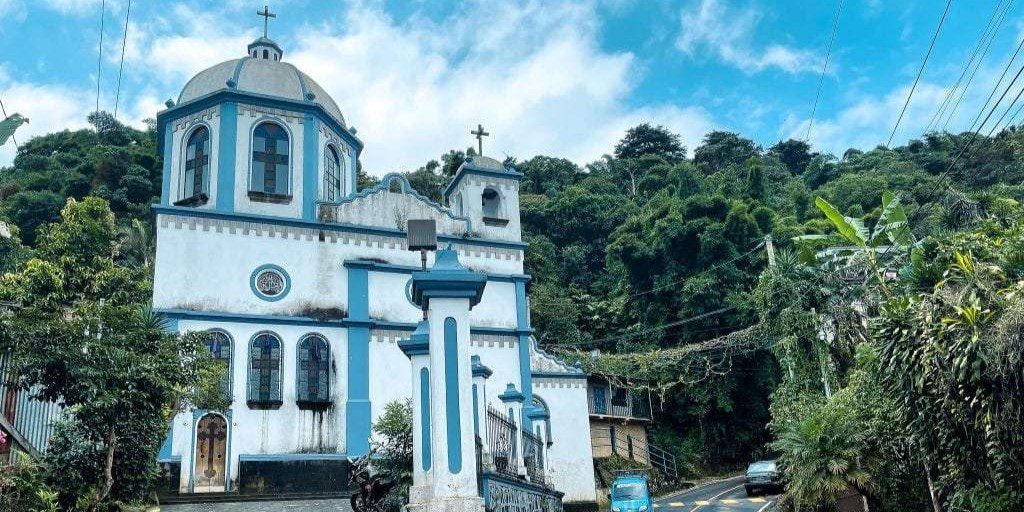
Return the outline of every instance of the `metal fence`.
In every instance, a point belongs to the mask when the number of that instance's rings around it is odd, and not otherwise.
[[[497,472],[517,476],[517,441],[515,433],[518,429],[517,425],[497,409],[487,406],[487,429],[488,443],[494,467]]]
[[[616,387],[606,383],[598,384],[591,383],[588,388],[588,408],[590,414],[605,416],[610,416],[634,419],[648,420],[652,419],[651,397],[648,391]]]
[[[545,485],[543,450],[543,444],[539,437],[532,433],[526,430],[522,430],[522,440],[524,464],[526,469],[527,476],[532,484]]]

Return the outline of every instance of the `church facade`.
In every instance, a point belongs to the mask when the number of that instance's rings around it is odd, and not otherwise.
[[[363,145],[333,100],[314,80],[283,60],[283,50],[265,36],[249,44],[246,56],[219,64],[197,74],[157,118],[163,161],[163,197],[155,207],[157,243],[153,305],[177,332],[202,332],[211,353],[230,369],[222,385],[232,400],[226,411],[193,410],[177,414],[159,457],[180,492],[323,493],[345,490],[350,460],[370,453],[373,424],[390,402],[409,400],[413,392],[410,361],[398,344],[412,333],[423,314],[410,298],[410,275],[420,268],[420,254],[408,251],[406,224],[409,219],[434,219],[440,245],[454,250],[465,267],[488,278],[482,297],[469,314],[471,351],[475,366],[488,368],[479,403],[463,405],[482,422],[489,406],[501,411],[510,390],[523,396],[522,414],[511,421],[542,441],[545,481],[564,495],[565,504],[594,504],[595,490],[588,421],[587,375],[539,350],[532,336],[519,214],[519,173],[483,155],[466,160],[446,189],[444,206],[419,195],[401,175],[388,175],[374,188],[358,190],[355,169]]]

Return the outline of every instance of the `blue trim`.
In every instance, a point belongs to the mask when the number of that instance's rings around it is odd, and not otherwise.
[[[165,315],[167,319],[168,325],[174,324],[174,329],[168,328],[170,332],[176,332],[177,322],[181,319],[187,319],[214,322],[225,322],[299,325],[328,328],[355,327],[376,328],[394,330],[415,330],[418,324],[369,319],[356,319],[351,316],[341,319],[320,319],[316,318],[281,315],[236,313],[211,311],[203,311],[169,308],[154,308],[155,312]],[[532,329],[524,330],[495,327],[480,326],[471,328],[471,333],[513,336],[533,333]],[[350,300],[349,307],[353,306]]]
[[[472,162],[467,162],[457,173],[453,179],[446,187],[443,194],[446,200],[464,177],[468,175],[474,175],[491,178],[502,179],[508,179],[518,181],[525,175],[515,171],[500,171],[476,169],[468,166]]]
[[[244,65],[250,58],[247,54],[247,56],[239,59],[236,65],[229,83],[225,85],[229,87],[233,88],[237,87],[238,80],[242,69]]]
[[[152,204],[151,209],[158,214],[178,215],[188,217],[230,220],[327,231],[367,234],[393,237],[402,239],[407,238],[407,234],[401,230],[390,228],[367,226],[344,223],[329,223],[299,219],[235,212],[223,212],[215,210],[190,208],[168,205]],[[438,235],[438,242],[471,246],[490,247],[517,250],[525,250],[529,245],[525,243],[476,238],[467,238],[445,235]]]
[[[348,372],[346,416],[346,445],[348,453],[354,456],[362,456],[369,453],[369,438],[371,434],[371,404],[369,392],[369,356],[370,326],[357,325],[348,327]],[[348,269],[348,295],[349,317],[356,321],[369,322],[368,273],[365,269]]]
[[[160,463],[169,463],[176,462],[180,463],[183,457],[179,456],[170,456],[166,458],[162,457],[158,457],[157,462]]]
[[[520,391],[516,389],[514,383],[508,383],[506,388],[504,392],[497,397],[504,403],[517,402],[522,403],[524,400],[524,395]]]
[[[176,105],[157,114],[158,129],[165,121],[171,121],[205,109],[224,102],[240,102],[256,106],[288,110],[294,112],[317,114],[320,120],[332,128],[344,140],[356,149],[358,155],[362,150],[364,146],[363,142],[343,125],[341,121],[336,119],[319,104],[314,102],[301,101],[237,90],[225,88]],[[158,141],[163,135],[158,130]],[[237,81],[237,76],[232,79]]]
[[[250,276],[250,287],[252,292],[259,298],[265,301],[272,302],[278,301],[286,297],[290,291],[291,283],[291,279],[288,273],[280,266],[272,264],[264,264],[254,269]],[[266,295],[259,290],[256,285],[256,279],[258,275],[267,270],[272,270],[278,272],[283,277],[284,283],[284,288],[282,292],[275,296],[270,296]]]
[[[444,351],[445,403],[447,430],[448,469],[453,474],[460,474],[462,467],[462,449],[461,412],[459,392],[458,351],[458,340],[457,321],[452,317],[447,317],[444,321]]]
[[[217,188],[216,209],[225,212],[232,212],[234,208],[237,138],[237,126],[238,122],[237,107],[236,103],[223,103],[221,107],[218,152]]]
[[[172,162],[173,154],[172,150],[173,146],[173,131],[170,126],[171,122],[169,121],[165,123],[163,131],[163,149],[160,153],[164,156],[163,163],[162,190],[161,191],[161,204],[166,205],[171,205],[171,184]]]
[[[430,298],[465,298],[469,300],[470,309],[481,301],[482,294],[487,282],[487,276],[469,271],[459,261],[457,252],[449,248],[437,251],[433,267],[428,271],[418,271],[412,273],[412,298],[414,303],[424,309],[428,309]]]
[[[479,409],[478,386],[473,383],[471,388],[472,394],[473,419],[474,435],[479,436]]]
[[[543,372],[532,372],[531,376],[538,378],[565,379],[587,379],[588,375],[585,373],[565,373]]]
[[[518,347],[519,353],[520,384],[525,403],[532,404],[532,374],[530,352],[530,335],[520,334]],[[526,283],[518,280],[515,284],[516,296],[517,328],[526,329],[530,327],[528,306],[526,290]],[[530,418],[523,416],[523,424],[529,431],[530,423]]]
[[[422,466],[424,471],[429,471],[432,466],[432,453],[431,420],[430,411],[431,407],[430,398],[430,383],[429,370],[423,367],[420,372],[420,401],[421,423],[421,434]]]
[[[349,457],[345,454],[333,453],[287,453],[283,454],[239,454],[239,462],[266,461],[298,461],[321,460],[348,460]]]
[[[363,191],[352,194],[339,201],[335,202],[318,201],[317,203],[339,205],[344,204],[375,194],[389,191],[393,181],[397,180],[401,187],[403,193],[409,195],[433,208],[440,213],[454,220],[465,222],[467,232],[472,232],[472,222],[468,217],[458,216],[451,212],[451,210],[440,204],[433,201],[417,192],[411,185],[405,176],[397,173],[389,173],[382,178],[377,184]]]
[[[301,325],[323,327],[345,327],[343,320],[325,320],[308,317],[302,317],[279,315],[248,314],[236,313],[202,311],[162,308],[155,308],[154,311],[167,316],[168,320],[176,322],[183,318],[215,322],[227,322],[273,324],[280,324]]]
[[[289,63],[282,63],[287,66],[291,67],[295,73],[296,77],[299,82],[302,93],[302,98],[308,101],[313,101],[316,97],[310,98],[310,92],[303,77],[303,75],[297,68],[297,67]],[[284,53],[279,50],[279,53]]]
[[[409,265],[402,265],[363,260],[347,260],[342,264],[347,268],[362,268],[383,273],[410,274],[421,271],[421,267]],[[529,275],[521,274],[499,274],[480,272],[487,276],[489,281],[506,282],[528,282],[533,278]]]
[[[494,373],[491,369],[485,365],[483,365],[479,356],[474,354],[471,358],[471,371],[472,377],[482,377],[483,379],[487,379]]]
[[[414,356],[429,354],[429,325],[427,321],[423,319],[417,326],[416,330],[408,338],[398,342],[399,347],[407,357],[411,358]]]
[[[287,120],[275,115],[264,114],[254,120],[249,127],[246,157],[247,162],[246,187],[246,192],[265,192],[261,185],[257,185],[261,188],[254,189],[253,177],[254,171],[253,165],[254,139],[255,130],[259,128],[260,125],[268,123],[276,125],[286,132],[288,139],[287,185],[286,194],[290,195],[294,195],[295,158],[294,152],[296,137],[292,129]]]
[[[304,120],[303,137],[303,188],[302,193],[303,217],[308,220],[316,220],[316,206],[318,198],[318,184],[319,142],[315,115],[308,114]],[[303,84],[304,96],[305,98],[305,88]]]
[[[168,433],[165,440],[160,449],[158,456],[158,460],[169,460],[172,456],[172,445],[174,426],[173,417],[168,428]]]

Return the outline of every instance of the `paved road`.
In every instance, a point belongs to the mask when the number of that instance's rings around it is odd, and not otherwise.
[[[161,512],[295,512],[350,512],[349,499],[340,499],[306,500],[246,502],[203,504],[184,504],[162,505]]]
[[[743,477],[736,477],[728,479],[721,480],[686,491],[654,500],[657,512],[767,512],[772,510],[777,496],[769,495],[761,495],[751,498],[747,498],[743,485]]]

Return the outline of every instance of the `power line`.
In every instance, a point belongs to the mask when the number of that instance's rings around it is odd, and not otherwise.
[[[964,64],[960,75],[946,94],[943,100],[926,127],[925,132],[929,131],[936,122],[943,117],[946,110],[960,86],[985,43],[989,39],[990,31],[994,37],[992,29],[998,17],[1000,25],[1005,17],[998,16],[1001,9],[998,3],[993,10],[985,29],[979,37],[977,42],[969,58]],[[1006,5],[1007,10],[1013,0],[1009,0]],[[1004,9],[1003,14],[1005,16],[1006,11]]]
[[[826,56],[819,79],[808,126],[807,133],[805,137],[805,142],[809,141],[818,104],[820,99],[824,78],[829,64],[834,43],[836,38],[843,2],[843,0],[837,0],[833,23],[832,31],[827,48]]]
[[[995,35],[1011,5],[1012,2],[1007,4],[995,30],[993,32],[972,72],[953,107],[950,111],[943,125],[943,130],[947,129],[950,122],[951,122],[956,111],[959,107],[967,91],[975,76],[980,68],[984,58],[995,39]]]
[[[594,340],[571,343],[560,343],[556,345],[561,347],[570,346],[583,346],[599,344],[611,342],[651,333],[673,327],[690,323],[707,318],[736,309],[736,306],[729,306],[690,317],[634,332]]]
[[[947,3],[930,43],[928,50],[920,67],[914,82],[905,102],[900,114],[894,126],[891,134],[886,144],[887,148],[889,146],[905,113],[919,81],[921,77],[934,46],[948,13],[952,0],[947,0]]]
[[[999,79],[995,85],[975,118],[968,129],[968,131],[973,130],[976,124],[994,96],[1006,75],[1011,68],[1014,61],[1024,46],[1024,38],[1023,36],[1015,51],[1007,62]]]
[[[117,85],[115,97],[114,113],[114,117],[116,120],[118,109],[119,97],[121,85],[121,81],[124,63],[124,59],[130,18],[131,6],[131,0],[128,0],[125,25],[122,44],[120,63],[118,74]]]
[[[105,0],[101,1],[101,12],[99,40],[99,53],[97,63],[96,94],[95,112],[99,112],[99,105],[101,77],[104,29],[105,11]]]

